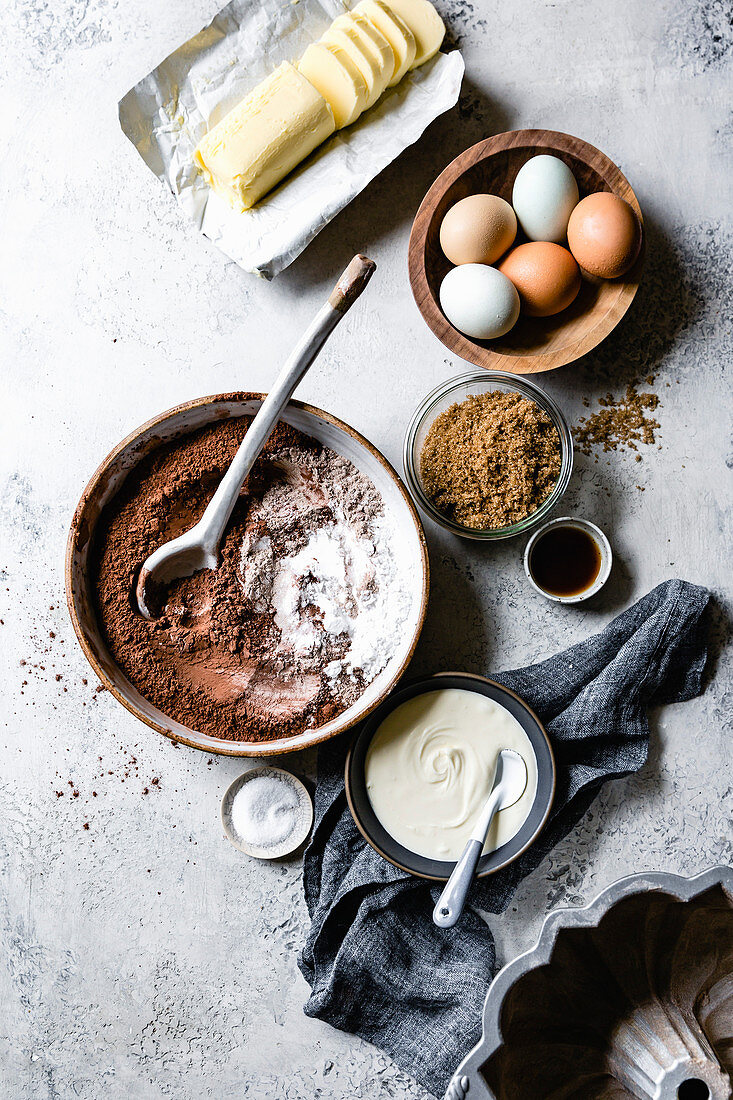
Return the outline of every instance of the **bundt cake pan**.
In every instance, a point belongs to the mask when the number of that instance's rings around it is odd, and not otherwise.
[[[536,947],[507,965],[492,983],[485,1002],[482,1040],[460,1065],[446,1092],[446,1100],[728,1100],[733,1094],[733,870],[721,866],[690,879],[664,873],[637,874],[617,881],[584,908],[556,910],[547,917]]]

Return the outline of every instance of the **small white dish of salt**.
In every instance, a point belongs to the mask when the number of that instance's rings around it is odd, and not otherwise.
[[[225,792],[221,807],[221,818],[226,836],[236,848],[255,858],[266,859],[282,858],[296,850],[306,840],[313,821],[313,807],[311,798],[304,784],[289,772],[276,768],[266,766],[252,769],[237,778]]]

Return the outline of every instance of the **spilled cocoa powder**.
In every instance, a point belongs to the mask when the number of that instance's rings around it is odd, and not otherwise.
[[[313,530],[334,520],[331,498],[323,490],[326,481],[347,499],[355,518],[372,516],[384,507],[374,487],[353,465],[286,424],[279,423],[247,480],[222,540],[220,568],[178,580],[169,587],[161,617],[151,622],[140,616],[134,604],[134,589],[140,566],[154,549],[190,528],[200,518],[244,436],[251,420],[241,417],[222,421],[160,446],[131,472],[101,518],[93,558],[93,581],[100,623],[112,656],[142,695],[167,715],[200,732],[225,739],[267,741],[319,726],[341,713],[363,692],[367,682],[356,673],[326,678],[323,666],[344,656],[349,639],[329,636],[311,660],[294,660],[282,651],[280,631],[271,608],[257,598],[257,586],[244,590],[241,549],[266,538],[276,557],[293,553],[306,544]],[[262,499],[279,501],[284,513],[270,526]]]

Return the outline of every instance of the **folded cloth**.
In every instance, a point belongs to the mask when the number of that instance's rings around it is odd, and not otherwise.
[[[325,744],[319,752],[314,832],[305,856],[304,891],[312,924],[298,964],[313,991],[303,1011],[376,1044],[434,1095],[442,1095],[457,1064],[480,1038],[482,1005],[496,966],[493,939],[485,922],[468,908],[456,928],[445,931],[432,924],[432,911],[440,890],[391,866],[362,839],[346,806],[343,777],[348,738]],[[710,598],[707,590],[679,580],[664,582],[613,621],[602,632],[539,664],[492,677],[521,696],[543,721],[552,742],[557,768],[556,796],[550,817],[537,842],[507,868],[474,884],[469,902],[484,911],[503,912],[520,882],[582,817],[604,782],[638,770],[647,760],[649,733],[645,707],[690,699],[700,692],[706,657],[704,612]]]

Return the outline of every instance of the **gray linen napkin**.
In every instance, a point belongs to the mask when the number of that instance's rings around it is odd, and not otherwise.
[[[456,1065],[480,1038],[482,1003],[496,966],[493,939],[485,922],[468,909],[455,929],[444,931],[432,924],[432,911],[439,890],[387,864],[361,837],[346,806],[343,778],[348,736],[322,746],[319,753],[314,832],[305,856],[304,891],[312,924],[298,964],[312,990],[304,1012],[375,1043],[436,1096],[442,1094]],[[469,901],[483,910],[499,913],[506,908],[518,884],[581,818],[605,781],[637,771],[647,760],[649,733],[645,707],[686,700],[700,693],[706,654],[704,613],[710,597],[707,590],[677,579],[659,585],[595,636],[539,664],[492,676],[524,698],[542,720],[552,741],[558,771],[555,802],[549,820],[535,845],[506,869],[475,883]]]

